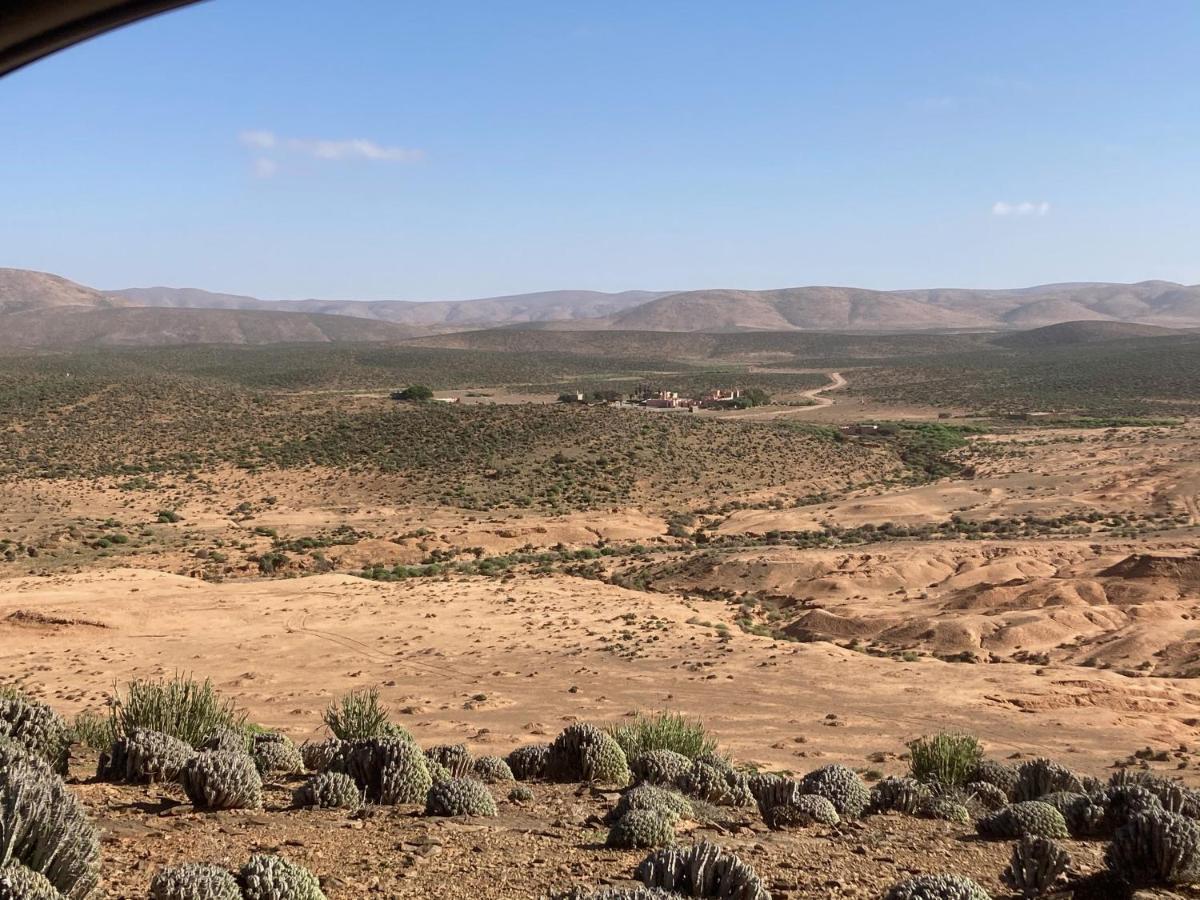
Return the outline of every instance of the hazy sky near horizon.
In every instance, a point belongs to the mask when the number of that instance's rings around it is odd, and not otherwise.
[[[101,37],[0,79],[0,265],[51,271],[102,289],[167,284],[274,298],[449,299],[564,288],[609,290],[838,284],[868,287],[1012,287],[1063,280],[1200,282],[1200,4],[1194,0],[964,3],[960,0],[830,2],[694,0],[447,0],[437,3],[400,0],[212,0]]]

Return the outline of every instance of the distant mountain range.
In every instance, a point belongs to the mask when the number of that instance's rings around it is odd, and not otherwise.
[[[321,341],[399,341],[418,337],[491,328],[551,330],[727,333],[752,331],[868,333],[872,332],[1019,331],[1065,322],[1092,321],[1172,329],[1200,327],[1200,287],[1166,282],[1053,284],[1013,290],[944,289],[884,291],[839,287],[806,287],[759,291],[723,289],[676,292],[629,291],[620,293],[556,291],[459,301],[268,301],[253,297],[165,287],[97,290],[51,274],[0,268],[0,347],[132,346],[207,343],[254,344]]]

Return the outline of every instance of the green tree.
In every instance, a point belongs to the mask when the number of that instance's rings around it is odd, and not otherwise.
[[[413,384],[402,390],[391,393],[391,399],[400,401],[419,402],[427,402],[433,398],[434,394],[433,390],[426,385],[420,384]]]

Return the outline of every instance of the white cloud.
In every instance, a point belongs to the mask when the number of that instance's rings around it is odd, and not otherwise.
[[[242,145],[257,152],[253,164],[255,174],[260,177],[270,177],[278,172],[281,157],[298,156],[324,161],[339,161],[356,160],[410,163],[418,162],[424,158],[424,152],[419,149],[385,145],[363,138],[343,139],[283,138],[270,130],[244,130],[237,138]]]
[[[1050,211],[1050,203],[1046,201],[1034,202],[1027,201],[1012,203],[1005,201],[996,201],[992,207],[992,214],[996,216],[1046,216]]]

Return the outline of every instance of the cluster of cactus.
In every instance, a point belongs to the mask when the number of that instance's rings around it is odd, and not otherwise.
[[[646,857],[638,867],[636,876],[649,888],[659,888],[665,891],[697,898],[716,898],[720,900],[770,900],[770,895],[762,881],[751,867],[734,854],[711,842],[704,841],[689,847],[673,847],[657,850]]]
[[[253,759],[245,753],[222,751],[204,751],[192,757],[180,772],[179,781],[192,804],[199,809],[256,809],[262,806],[262,782]]]
[[[492,756],[484,756],[475,760],[472,774],[478,779],[490,784],[515,781],[515,776],[511,769],[503,758]]]
[[[1045,758],[1036,758],[1022,763],[1016,770],[1016,782],[1010,793],[1014,801],[1030,801],[1037,800],[1048,794],[1065,791],[1079,793],[1084,792],[1085,787],[1082,780],[1068,768]]]
[[[1047,794],[1039,801],[1052,806],[1062,814],[1071,835],[1077,837],[1091,837],[1105,833],[1107,829],[1108,814],[1105,797],[1066,791]]]
[[[921,817],[952,822],[965,825],[971,823],[971,814],[966,805],[951,796],[932,796],[925,801],[919,809],[918,813]]]
[[[1110,776],[1109,787],[1120,787],[1128,785],[1135,785],[1146,789],[1156,796],[1165,810],[1181,814],[1194,819],[1200,819],[1200,791],[1185,786],[1179,782],[1147,772],[1125,769],[1121,769]]]
[[[554,900],[678,900],[679,895],[656,888],[636,887],[632,888],[606,887],[594,890],[583,888],[575,888],[565,893],[555,895]]]
[[[676,784],[681,777],[690,769],[692,762],[687,756],[667,749],[659,749],[642,752],[629,761],[630,772],[635,783],[663,786]]]
[[[1071,861],[1069,854],[1058,844],[1049,838],[1034,836],[1025,836],[1014,845],[1009,864],[1000,876],[1003,883],[1025,898],[1036,898],[1051,892],[1060,876],[1069,868]]]
[[[606,842],[609,847],[625,849],[641,849],[665,846],[674,843],[676,818],[657,809],[629,809],[615,820],[610,829]]]
[[[1116,831],[1105,855],[1106,866],[1130,884],[1147,886],[1162,884],[1168,885],[1190,883],[1200,880],[1200,825],[1187,817],[1161,809],[1134,814],[1128,822]]]
[[[547,763],[547,776],[553,780],[561,782],[582,781],[623,786],[629,782],[630,774],[625,753],[613,737],[596,727],[588,724],[576,723],[563,730],[549,747]]]
[[[947,874],[917,876],[899,883],[891,887],[884,896],[884,900],[990,900],[990,895],[980,886],[970,879],[963,876]]]
[[[302,772],[305,767],[302,755],[290,738],[278,732],[268,732],[254,735],[252,755],[256,766],[262,775],[292,775]]]
[[[628,812],[636,810],[645,810],[659,813],[675,821],[692,817],[694,813],[691,802],[685,796],[671,789],[650,785],[640,785],[630,789],[622,794],[613,810],[607,815],[607,821],[611,824]]]
[[[726,759],[710,756],[695,758],[688,769],[676,780],[676,787],[689,796],[713,805],[738,807],[753,804],[754,798],[750,788],[748,776],[734,770]]]
[[[411,741],[401,737],[385,737],[346,742],[327,770],[342,772],[352,777],[368,802],[388,805],[421,803],[425,800],[433,781],[424,755],[419,747]]]
[[[189,744],[172,736],[146,729],[136,728],[128,734],[116,738],[109,751],[101,754],[96,775],[102,779],[132,783],[172,782],[178,779],[181,771],[196,752]]]
[[[305,769],[314,772],[323,772],[341,755],[346,742],[334,736],[318,742],[306,741],[299,748]]]
[[[999,761],[988,758],[983,758],[978,761],[967,779],[967,784],[989,784],[1003,792],[1007,800],[1012,800],[1018,783],[1018,773],[1015,768]]]
[[[853,770],[841,765],[833,764],[808,773],[801,781],[802,793],[819,795],[830,801],[840,816],[849,819],[859,818],[865,811],[871,802],[871,794],[865,783]]]
[[[22,746],[31,754],[40,758],[58,775],[67,774],[71,736],[70,726],[50,706],[22,695],[2,693],[0,697],[0,736]]]
[[[830,826],[839,824],[840,818],[834,805],[827,798],[813,794],[804,794],[795,797],[787,803],[774,806],[764,814],[764,820],[771,829],[782,829],[815,825],[825,825]]]
[[[966,784],[964,788],[965,793],[985,811],[994,811],[1001,808],[1010,802],[1010,798],[1005,790],[990,782],[982,781],[974,781]]]
[[[893,811],[915,816],[932,797],[932,793],[929,787],[910,777],[885,777],[875,784],[870,793],[869,812],[880,813]]]
[[[475,759],[465,745],[461,744],[453,745],[436,745],[429,748],[425,751],[426,758],[441,765],[449,774],[451,778],[457,778],[469,776],[473,773]]]
[[[517,780],[524,781],[532,781],[541,780],[547,777],[550,744],[534,744],[515,749],[507,756],[506,761]]]
[[[152,879],[150,889],[151,900],[242,900],[241,890],[235,877],[223,867],[207,864],[191,863],[159,869]]]
[[[517,804],[521,804],[531,802],[534,798],[534,793],[528,786],[521,784],[517,784],[512,787],[507,796],[508,801]]]
[[[249,733],[245,730],[233,727],[221,727],[208,734],[198,745],[199,750],[216,750],[230,752],[250,753],[252,749],[252,743]]]
[[[18,864],[43,877],[67,900],[81,900],[90,896],[99,882],[100,849],[98,832],[81,804],[47,762],[15,746],[0,746],[0,852],[6,865]],[[37,885],[41,882],[14,869],[10,879]]]
[[[62,900],[62,895],[46,877],[18,863],[0,867],[0,900]]]
[[[293,792],[293,806],[308,808],[327,808],[358,809],[362,804],[362,796],[357,784],[349,775],[339,772],[322,772],[309,779]]]
[[[1058,839],[1068,838],[1069,831],[1062,813],[1052,805],[1039,801],[1024,801],[1014,803],[979,818],[976,823],[976,829],[981,836],[994,838],[1013,839],[1029,835]]]
[[[427,793],[425,815],[446,817],[463,816],[491,817],[498,814],[495,801],[486,785],[476,779],[469,777],[453,778],[431,786]]]

